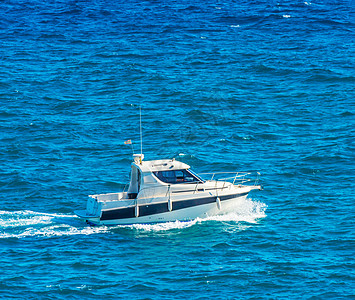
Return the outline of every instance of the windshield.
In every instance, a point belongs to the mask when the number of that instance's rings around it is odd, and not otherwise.
[[[182,170],[158,171],[154,172],[154,174],[157,178],[163,182],[168,183],[176,184],[183,183],[191,183],[202,182],[203,180],[197,175],[191,171],[189,170],[184,169]]]

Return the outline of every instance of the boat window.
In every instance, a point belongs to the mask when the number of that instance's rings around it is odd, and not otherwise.
[[[204,182],[206,180],[204,179],[199,175],[195,173],[195,172],[190,169],[187,171],[192,174],[194,178],[195,177],[198,181]]]
[[[178,184],[179,183],[191,183],[203,181],[200,178],[188,170],[184,169],[185,170],[180,170],[162,171],[158,171],[154,172],[154,175],[160,180],[166,183]]]

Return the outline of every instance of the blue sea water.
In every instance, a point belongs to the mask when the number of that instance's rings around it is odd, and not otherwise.
[[[187,1],[73,1],[5,0],[0,2],[0,147],[0,185],[1,189],[0,222],[0,297],[4,299],[195,299],[355,299],[354,183],[355,153],[355,1]],[[251,193],[242,208],[226,216],[165,224],[89,227],[75,217],[73,210],[85,208],[88,194],[120,191],[128,181],[132,150],[122,142],[132,138],[135,150],[139,151],[139,106],[142,107],[143,133],[143,151],[147,159],[174,158],[190,164],[196,172],[229,171],[260,171],[264,191]]]

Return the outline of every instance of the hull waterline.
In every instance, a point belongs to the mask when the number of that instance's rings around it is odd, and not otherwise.
[[[206,200],[207,203],[189,207],[160,213],[135,217],[120,218],[120,219],[115,218],[115,210],[111,211],[112,218],[108,217],[104,218],[96,216],[89,216],[85,215],[85,211],[76,211],[76,214],[83,219],[85,219],[89,224],[98,225],[119,225],[142,224],[156,223],[180,221],[188,221],[200,218],[207,218],[213,216],[222,215],[236,211],[242,206],[247,197],[247,193],[240,196],[223,200],[223,197],[213,197],[213,201]],[[136,207],[131,207],[132,211],[136,213]],[[164,206],[168,206],[166,202]],[[139,211],[143,211],[141,207]]]

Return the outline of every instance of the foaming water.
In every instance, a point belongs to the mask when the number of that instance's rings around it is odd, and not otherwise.
[[[152,224],[143,224],[123,225],[117,227],[137,229],[144,231],[151,231],[155,232],[189,228],[198,224],[202,224],[206,222],[216,221],[217,222],[228,222],[230,226],[230,224],[237,224],[240,222],[245,222],[253,224],[257,224],[259,220],[266,217],[266,213],[267,205],[261,202],[254,201],[249,198],[241,205],[240,205],[236,211],[221,215],[214,216],[203,218],[197,218],[193,220],[189,221],[179,221],[162,223]]]
[[[55,214],[49,214],[31,211],[16,211],[12,212],[4,211],[0,211],[0,226],[1,230],[0,234],[0,238],[15,238],[38,237],[52,237],[76,235],[81,235],[79,234],[87,235],[106,232],[108,231],[107,227],[91,227],[83,225],[76,219],[75,215]]]
[[[12,212],[4,211],[0,211],[0,227],[1,229],[0,238],[14,238],[37,237],[49,237],[79,235],[87,235],[110,232],[115,229],[126,228],[143,231],[152,232],[156,232],[183,229],[191,227],[197,224],[201,224],[212,221],[233,223],[244,222],[255,224],[261,219],[266,217],[265,211],[267,207],[264,203],[254,201],[247,198],[243,205],[239,206],[237,211],[222,215],[203,218],[199,218],[189,221],[179,221],[162,223],[148,224],[117,225],[111,226],[89,226],[81,222],[75,215],[63,214],[49,214],[31,211],[16,211]]]

